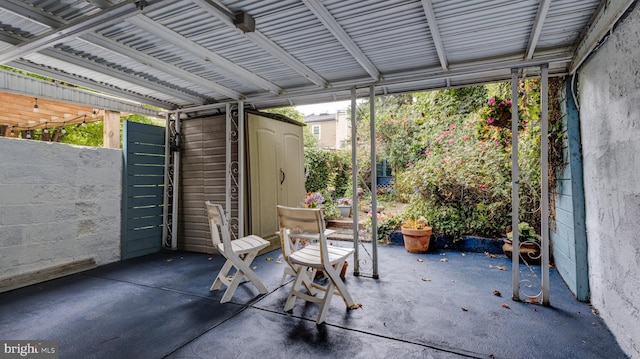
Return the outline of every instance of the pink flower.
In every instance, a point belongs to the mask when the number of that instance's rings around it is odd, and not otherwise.
[[[456,128],[455,124],[450,124],[449,126],[451,130],[454,130]]]
[[[463,139],[464,140],[466,141],[470,139],[470,136],[466,135],[468,136],[464,136]]]
[[[500,143],[497,141],[494,142],[495,146],[500,146]]]
[[[488,124],[492,124],[494,121],[494,119],[492,118],[488,118],[487,121]]]
[[[447,131],[443,131],[442,134],[443,135],[447,135],[451,133],[449,130],[445,130]]]
[[[426,156],[429,156],[430,155],[430,151],[429,150],[425,150],[424,152]]]
[[[508,106],[512,106],[512,101],[509,100],[506,102]]]
[[[443,135],[442,135],[436,138],[437,143],[438,142],[441,142],[443,138]]]
[[[488,187],[486,185],[482,184],[478,186],[480,187],[478,188],[482,189],[486,189]]]
[[[412,163],[410,162],[406,164],[406,166],[407,168],[412,166]]]
[[[454,139],[450,139],[449,142],[449,144],[452,144],[456,141]]]
[[[525,126],[529,123],[527,121],[523,121],[523,125]]]
[[[493,98],[490,98],[488,102],[490,104],[488,105],[493,105],[495,102],[495,98],[491,97]]]
[[[445,159],[441,159],[441,163],[446,163],[446,160]]]

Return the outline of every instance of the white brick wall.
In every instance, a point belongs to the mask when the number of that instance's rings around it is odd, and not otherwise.
[[[63,144],[0,137],[0,279],[92,257],[98,265],[118,261],[120,256],[122,150],[74,146]]]
[[[640,358],[640,241],[638,237],[640,226],[640,139],[640,77],[638,73],[640,54],[640,5],[618,25],[610,37],[579,71],[579,94],[583,156],[590,286],[592,304],[596,307],[624,350],[633,358]]]

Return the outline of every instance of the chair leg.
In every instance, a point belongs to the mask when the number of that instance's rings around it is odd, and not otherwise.
[[[320,307],[316,323],[320,324],[325,321],[326,315],[330,306],[335,287],[331,279],[327,285],[325,294],[320,303]]]
[[[245,280],[250,281],[258,290],[260,294],[265,294],[269,291],[262,282],[250,268],[251,264],[255,258],[256,253],[248,253],[243,259],[237,258],[237,261],[232,258],[228,258],[219,273],[210,289],[211,290],[219,290],[222,284],[224,284],[228,286],[220,301],[222,303],[230,301],[240,283],[241,283]],[[236,271],[231,281],[227,277],[229,273],[235,266]]]
[[[210,288],[210,291],[212,291],[220,289],[222,284],[224,284],[228,286],[230,282],[227,278],[228,275],[233,265],[231,261],[227,259],[227,260],[219,272],[214,282]]]
[[[299,266],[296,270],[296,276],[291,288],[287,299],[284,307],[284,311],[288,311],[293,309],[298,291],[298,289],[304,282],[307,277],[307,267],[303,266]]]
[[[331,269],[327,269],[326,273],[329,277],[329,280],[334,284],[336,288],[343,300],[347,308],[351,308],[354,304],[354,302],[351,296],[344,283],[340,277],[339,274],[344,266],[345,262],[341,262],[335,270]]]
[[[244,278],[251,282],[258,290],[260,294],[265,294],[269,291],[266,287],[255,273],[250,267],[250,266],[255,258],[258,251],[257,251],[253,253],[248,253],[242,262],[235,266],[239,269],[237,270],[242,272]]]

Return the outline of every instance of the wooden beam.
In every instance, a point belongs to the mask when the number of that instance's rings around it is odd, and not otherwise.
[[[106,111],[104,118],[103,125],[103,147],[107,148],[111,148],[120,149],[120,113],[113,111]]]

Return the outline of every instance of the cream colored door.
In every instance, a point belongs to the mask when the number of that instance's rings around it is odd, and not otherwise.
[[[279,246],[279,239],[275,234],[278,229],[276,207],[279,204],[297,207],[304,197],[304,166],[302,130],[300,126],[263,117],[253,114],[248,114],[249,152],[249,177],[250,233],[258,235],[272,242],[274,246]]]
[[[255,234],[269,240],[273,237],[277,227],[277,220],[275,208],[279,196],[278,175],[278,164],[277,133],[271,123],[275,121],[250,114],[248,117],[249,131],[249,170],[250,216],[249,221],[251,225],[249,229],[251,234]]]
[[[283,132],[282,149],[283,154],[280,158],[280,168],[282,169],[280,181],[280,195],[278,203],[286,206],[297,207],[303,200],[305,195],[304,178],[304,147],[301,127],[296,125],[285,123],[281,123],[285,128]]]

